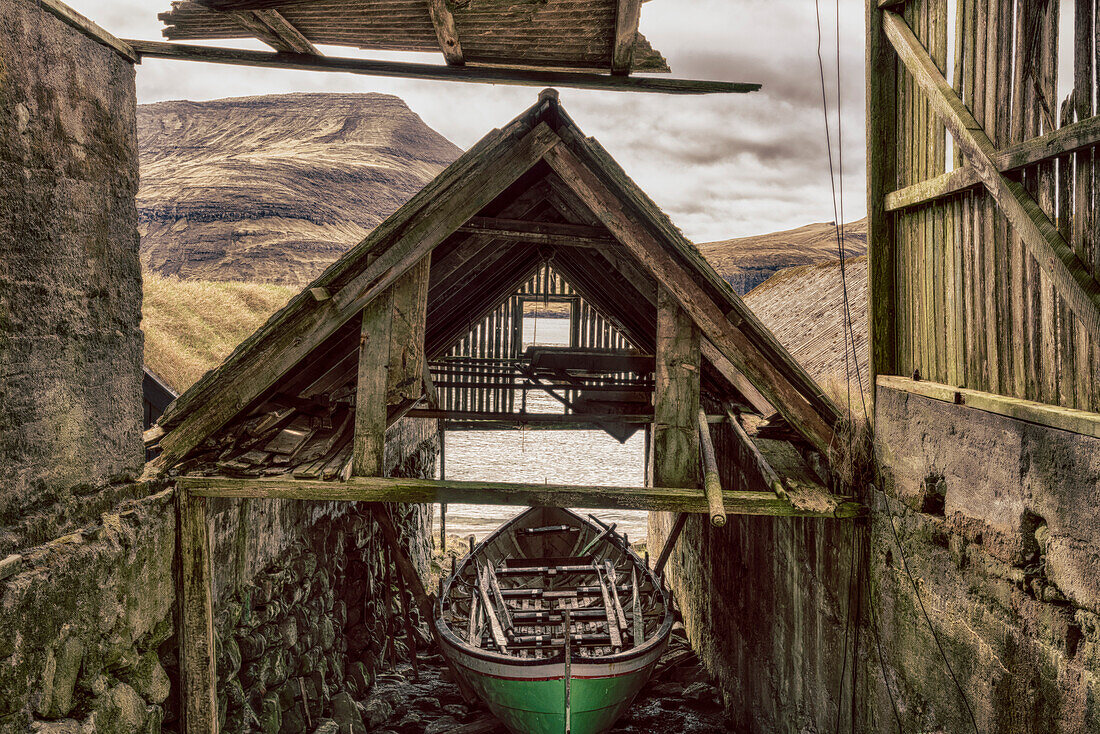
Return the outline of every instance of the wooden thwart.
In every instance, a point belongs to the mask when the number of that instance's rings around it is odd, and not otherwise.
[[[346,481],[326,481],[273,477],[254,479],[184,476],[177,479],[179,485],[199,496],[218,497],[260,497],[313,500],[422,503],[440,502],[478,504],[499,504],[517,506],[580,507],[651,510],[709,514],[709,504],[698,488],[622,487],[583,485],[557,485],[377,477],[353,477]],[[836,512],[802,511],[768,491],[723,491],[723,501],[727,514],[782,516],[807,516],[849,518],[862,514],[861,504],[835,497]]]
[[[179,556],[179,570],[177,574],[180,693],[184,734],[209,734],[218,732],[218,715],[214,650],[212,575],[205,499],[192,495],[182,488],[176,488],[177,525],[177,544]]]

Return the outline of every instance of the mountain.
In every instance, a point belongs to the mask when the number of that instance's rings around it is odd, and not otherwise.
[[[739,294],[745,294],[783,268],[834,260],[839,258],[834,223],[816,223],[790,230],[697,245],[700,251]],[[845,225],[844,248],[846,258],[866,254],[867,223],[865,219]]]
[[[219,281],[254,281],[300,286],[309,282],[463,152],[423,122],[398,96],[371,93],[367,94],[290,94],[196,102],[174,101],[139,106],[137,118],[142,182],[138,197],[142,263],[145,269],[161,275]]]

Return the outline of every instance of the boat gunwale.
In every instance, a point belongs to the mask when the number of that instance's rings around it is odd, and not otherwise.
[[[444,619],[444,600],[449,598],[454,582],[483,548],[493,542],[525,514],[539,508],[531,507],[505,522],[482,540],[464,557],[453,574],[448,577],[436,605],[436,613],[432,622],[443,639],[452,647],[465,654],[495,663],[519,666],[531,666],[561,664],[565,662],[564,650],[558,650],[553,656],[542,658],[519,658],[474,646],[454,633]],[[630,547],[624,543],[621,547],[635,566],[648,576],[655,589],[659,591],[664,609],[664,615],[660,626],[653,635],[641,645],[609,655],[593,657],[582,657],[574,654],[569,658],[585,664],[608,665],[629,661],[645,655],[666,642],[672,630],[674,619],[670,594],[656,575]],[[596,524],[567,508],[555,508],[591,528],[602,531]],[[613,532],[601,542],[609,543],[611,537],[622,538],[619,533]]]

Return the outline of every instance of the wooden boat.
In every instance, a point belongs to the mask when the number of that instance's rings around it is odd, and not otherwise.
[[[445,654],[510,731],[520,734],[595,734],[609,729],[649,678],[655,664],[666,649],[673,622],[669,594],[616,530],[592,517],[593,523],[566,509],[532,507],[500,527],[459,562],[441,592],[435,620]]]

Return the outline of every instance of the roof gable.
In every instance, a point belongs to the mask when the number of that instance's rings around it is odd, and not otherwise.
[[[151,471],[172,466],[201,443],[269,396],[275,385],[293,397],[323,379],[329,388],[353,378],[360,335],[357,314],[417,264],[431,262],[425,349],[429,356],[440,353],[547,260],[636,344],[651,342],[658,281],[667,286],[704,333],[704,353],[711,368],[755,404],[764,398],[819,450],[829,446],[837,409],[687,239],[594,140],[587,139],[558,103],[556,91],[546,90],[533,107],[501,129],[489,133],[245,340],[219,368],[207,374],[171,405],[159,421],[161,454]],[[493,232],[485,231],[485,221],[495,223]],[[504,236],[501,226],[515,229]]]

